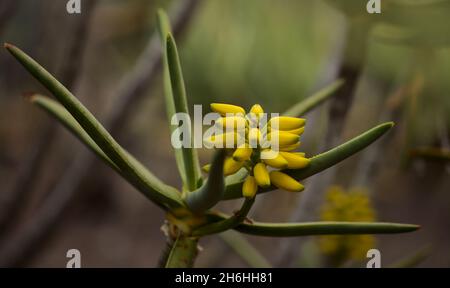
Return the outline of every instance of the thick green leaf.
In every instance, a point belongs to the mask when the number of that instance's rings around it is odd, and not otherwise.
[[[184,113],[189,115],[186,92],[181,67],[175,42],[170,33],[170,24],[167,16],[163,10],[158,10],[158,22],[159,32],[162,40],[163,54],[163,67],[164,89],[166,104],[166,111],[169,122],[172,118],[176,113]],[[180,149],[175,149],[177,165],[184,184],[188,191],[192,191],[198,188],[199,181],[201,176],[200,167],[197,153],[193,146],[193,141],[191,133],[191,128],[192,122],[184,123],[189,125],[188,134],[182,135],[189,138],[191,147],[184,147]],[[171,133],[178,127],[170,125]]]
[[[229,230],[219,234],[219,237],[239,255],[250,267],[255,268],[270,268],[272,267],[268,260],[242,235],[234,230]]]
[[[333,96],[336,91],[343,85],[345,81],[343,79],[339,79],[318,91],[304,100],[298,103],[283,113],[283,115],[288,116],[295,117],[299,117],[305,114],[324,102],[332,96]]]
[[[311,162],[306,168],[295,170],[291,170],[287,169],[282,171],[299,180],[301,180],[323,171],[337,164],[347,158],[360,151],[372,143],[379,138],[391,128],[395,125],[391,121],[377,126],[352,139],[347,142],[328,151],[311,158]],[[237,180],[236,182],[227,184],[225,191],[224,200],[234,199],[242,197],[242,188],[243,180]],[[270,187],[266,189],[259,189],[257,193],[262,193],[274,190],[277,188],[275,187]]]
[[[122,173],[118,167],[111,160],[98,146],[92,139],[83,129],[79,124],[62,105],[48,97],[42,95],[34,94],[28,98],[31,102],[41,108],[56,119],[72,133],[95,154],[108,165],[112,168],[118,173]]]
[[[180,62],[175,41],[170,33],[167,36],[167,47],[166,45],[167,52],[166,54],[173,94],[175,107],[177,113],[184,113],[189,115],[188,107],[184,82]],[[185,132],[190,132],[184,136],[190,138],[190,147],[183,147],[182,151],[184,166],[186,173],[187,188],[191,191],[197,189],[201,173],[197,152],[193,147],[193,139],[191,131],[192,122],[188,122],[190,128]]]
[[[133,184],[155,202],[166,207],[178,207],[183,205],[179,194],[173,189],[167,189],[167,185],[162,186],[155,178],[148,178],[148,173],[144,170],[142,165],[138,165],[130,156],[115,140],[84,105],[65,87],[55,78],[32,58],[18,48],[9,44],[5,44],[5,48],[40,82],[49,90],[74,118],[91,138],[112,162],[120,169],[127,179],[132,179]]]
[[[223,197],[225,187],[224,182],[223,169],[226,153],[225,149],[219,149],[215,154],[211,166],[208,179],[206,181],[201,187],[194,191],[185,194],[185,202],[189,209],[196,213],[204,212],[218,203]]]
[[[168,268],[192,268],[195,257],[196,258],[198,251],[197,245],[198,239],[185,236],[179,235],[173,244],[172,248],[168,256],[167,261],[165,267]]]
[[[139,182],[138,184],[134,178],[130,178],[127,174],[123,173],[100,148],[84,130],[68,111],[60,104],[50,98],[40,95],[33,95],[29,98],[31,102],[41,108],[54,117],[101,159],[131,184],[143,193],[148,199],[152,200],[160,194],[164,194],[171,191],[171,193],[178,196],[179,192],[174,188],[163,183],[155,176],[141,163],[126,151],[124,150],[133,166],[137,167],[142,172],[152,185],[152,187],[148,187],[144,190],[140,190]],[[165,209],[166,207],[161,205],[158,201],[156,203]],[[178,197],[173,199],[175,201],[179,201]]]
[[[162,56],[163,68],[163,84],[165,101],[166,111],[166,116],[170,122],[173,116],[176,112],[170,77],[170,73],[168,67],[166,53],[166,36],[171,32],[170,22],[167,15],[163,10],[159,9],[157,13],[157,19],[158,29],[162,43],[162,50],[163,58]],[[177,167],[183,183],[186,185],[187,181],[186,171],[185,170],[182,150],[180,149],[174,148],[175,156]],[[172,134],[177,127],[169,123],[169,127]]]
[[[420,228],[420,226],[409,224],[388,223],[376,222],[315,222],[293,223],[265,223],[253,222],[252,224],[242,223],[234,229],[242,233],[261,236],[276,237],[292,237],[299,236],[322,235],[353,234],[380,234],[403,233],[415,231]]]

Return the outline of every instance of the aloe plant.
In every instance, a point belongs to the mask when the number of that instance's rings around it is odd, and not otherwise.
[[[175,157],[183,184],[178,190],[160,180],[120,145],[85,106],[53,76],[27,54],[11,44],[5,44],[5,48],[42,84],[53,94],[56,100],[37,94],[28,97],[31,102],[44,110],[62,124],[103,161],[151,201],[158,205],[167,215],[166,231],[169,245],[162,258],[164,267],[192,267],[198,252],[198,240],[202,237],[232,230],[247,234],[271,237],[289,237],[332,234],[373,234],[410,232],[420,228],[416,225],[391,223],[339,222],[277,223],[264,223],[253,221],[247,221],[247,215],[259,194],[275,190],[274,182],[277,187],[289,187],[283,180],[298,181],[314,175],[342,161],[370,145],[393,127],[393,123],[385,123],[372,128],[339,146],[304,161],[301,168],[280,168],[275,175],[271,175],[272,183],[264,188],[244,183],[250,179],[252,171],[241,169],[229,176],[224,177],[224,165],[227,150],[218,148],[210,167],[208,177],[204,178],[201,174],[197,151],[193,148],[174,149]],[[161,9],[158,13],[158,24],[163,50],[163,74],[167,116],[170,120],[174,114],[180,112],[188,113],[188,101],[180,62],[175,41],[171,34],[168,17]],[[338,80],[304,101],[293,106],[285,115],[291,117],[296,117],[304,114],[332,96],[344,80]],[[243,184],[246,191],[254,193],[245,193],[241,208],[232,216],[213,209],[220,201],[243,198]],[[298,192],[304,187],[296,185]]]

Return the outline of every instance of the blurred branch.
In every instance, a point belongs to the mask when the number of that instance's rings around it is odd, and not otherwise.
[[[417,266],[427,259],[430,255],[432,251],[431,245],[426,245],[412,254],[388,266],[388,268],[413,268]]]
[[[21,211],[20,207],[22,206],[26,198],[27,194],[31,193],[35,184],[39,178],[40,172],[42,172],[46,156],[50,150],[56,134],[56,123],[50,122],[33,145],[28,153],[23,160],[15,182],[12,189],[6,193],[4,197],[5,207],[0,214],[0,236],[4,236],[8,231],[16,222]],[[60,68],[60,78],[64,85],[70,89],[74,89],[79,78],[82,68],[82,63],[91,15],[97,0],[86,2],[86,9],[79,21],[75,24],[73,33],[67,33],[73,36],[70,47],[66,53],[67,57],[64,58],[63,64]]]
[[[247,263],[250,267],[255,268],[271,268],[272,266],[268,261],[244,236],[237,232],[233,230],[229,230],[219,234],[220,238]]]
[[[359,23],[354,20],[349,20],[347,30],[342,32],[343,43],[344,48],[341,54],[334,55],[335,59],[332,59],[332,63],[338,68],[337,77],[345,80],[345,82],[332,99],[330,103],[326,138],[323,143],[322,150],[338,145],[344,128],[346,118],[351,107],[359,77],[361,73],[364,63],[367,43],[368,27],[365,23]],[[308,184],[308,188],[300,198],[288,222],[299,222],[310,221],[314,218],[316,209],[321,204],[323,192],[328,185],[332,182],[336,172],[336,167],[332,167],[331,169],[313,178]],[[301,242],[297,239],[288,239],[281,242],[281,244],[278,262],[283,266],[292,264],[301,246]]]
[[[20,1],[18,0],[2,0],[0,3],[0,33],[1,35],[11,17],[13,16]]]
[[[0,254],[0,267],[15,266],[19,265],[32,255],[38,245],[42,243],[56,225],[61,216],[73,197],[83,179],[90,175],[89,171],[95,162],[89,151],[82,150],[65,171],[58,182],[50,192],[45,201],[30,221],[3,245]],[[113,105],[106,114],[102,122],[112,135],[117,133],[130,116],[137,102],[145,95],[144,91],[150,86],[157,76],[161,66],[161,53],[158,36],[156,32],[150,39],[146,47],[137,60],[134,67],[120,82],[115,94],[111,96]],[[183,33],[200,0],[179,1],[179,5],[174,7],[173,14],[173,32],[176,38]]]

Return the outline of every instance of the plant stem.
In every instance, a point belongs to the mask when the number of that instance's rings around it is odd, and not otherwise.
[[[196,237],[213,234],[223,232],[234,228],[243,222],[248,213],[252,206],[256,198],[246,198],[239,211],[238,211],[232,216],[224,220],[220,221],[210,224],[208,224],[193,231],[192,236],[196,236]]]
[[[165,265],[165,268],[192,268],[195,260],[198,254],[198,250],[197,246],[198,242],[198,238],[189,237],[185,235],[179,234],[172,246]]]

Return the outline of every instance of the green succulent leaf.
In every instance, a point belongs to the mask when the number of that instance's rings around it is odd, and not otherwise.
[[[9,44],[5,44],[5,48],[40,82],[49,90],[73,117],[99,148],[135,187],[160,206],[168,207],[179,207],[183,205],[179,193],[174,189],[166,189],[170,186],[163,184],[145,169],[143,169],[143,165],[138,162],[127,153],[98,121],[92,114],[74,95],[46,70],[33,59],[17,47]]]
[[[126,151],[124,150],[133,166],[138,168],[151,185],[151,187],[147,187],[143,190],[140,190],[140,184],[127,174],[122,172],[118,166],[107,156],[84,130],[71,114],[59,103],[45,96],[35,94],[29,98],[31,102],[41,108],[56,119],[63,125],[95,154],[131,184],[140,191],[150,200],[161,198],[160,194],[165,195],[163,199],[159,199],[163,202],[169,202],[174,201],[179,202],[179,192],[174,188],[165,184],[155,176],[141,163]],[[159,201],[155,203],[165,209],[167,208],[159,203]],[[165,197],[174,198],[170,201],[166,201]]]
[[[175,41],[170,33],[170,24],[167,15],[162,10],[158,10],[158,22],[159,32],[162,38],[163,54],[163,66],[164,88],[166,103],[166,110],[169,121],[172,121],[172,117],[177,113],[183,113],[189,115],[185,86],[177,49]],[[185,187],[190,191],[197,189],[201,175],[200,167],[197,153],[194,148],[184,147],[175,149],[177,165],[181,175]],[[191,122],[187,120],[184,124],[190,126],[186,130],[189,134],[182,135],[189,140],[192,147],[193,139],[190,133],[191,129]],[[171,124],[171,133],[178,127]]]
[[[288,116],[295,117],[299,117],[305,114],[318,106],[335,94],[334,93],[346,82],[342,79],[338,79],[315,93],[304,100],[296,104],[282,114]]]
[[[419,226],[410,224],[387,223],[377,222],[315,222],[293,223],[267,223],[253,222],[252,224],[242,223],[234,229],[242,233],[261,236],[278,237],[292,237],[299,236],[322,235],[355,234],[386,234],[411,232],[420,228]]]
[[[395,124],[392,122],[388,122],[379,125],[344,143],[324,153],[312,157],[310,163],[306,168],[294,170],[287,169],[282,171],[299,180],[304,179],[321,172],[333,166],[360,151],[375,141],[387,132]],[[234,199],[242,197],[242,188],[243,180],[238,180],[232,183],[230,181],[225,188],[224,200]],[[268,192],[276,189],[276,187],[270,187],[266,189],[259,189],[258,193]]]
[[[35,104],[57,120],[84,144],[95,154],[108,165],[117,172],[121,174],[122,172],[100,148],[92,139],[83,129],[80,125],[72,116],[62,105],[48,97],[39,94],[35,94],[28,97],[32,104]]]
[[[224,182],[223,169],[226,153],[225,149],[219,149],[215,154],[211,166],[208,179],[204,183],[201,187],[194,191],[185,194],[185,201],[188,208],[192,211],[196,213],[204,212],[218,203],[223,197],[225,187]]]

